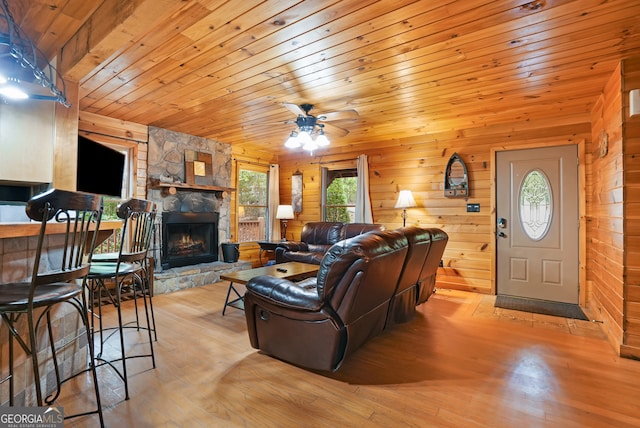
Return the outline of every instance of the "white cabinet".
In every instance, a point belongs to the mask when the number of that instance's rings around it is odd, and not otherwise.
[[[0,183],[51,183],[53,179],[53,154],[55,125],[55,107],[54,102],[27,100],[5,104],[0,100]]]

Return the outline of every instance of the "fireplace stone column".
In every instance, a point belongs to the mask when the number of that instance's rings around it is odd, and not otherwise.
[[[155,202],[158,208],[157,217],[157,231],[153,248],[153,256],[156,262],[154,293],[163,293],[219,281],[219,273],[250,268],[250,262],[241,262],[229,264],[218,261],[189,266],[163,269],[161,261],[162,235],[162,223],[163,213],[218,213],[217,254],[221,261],[219,243],[228,241],[230,236],[230,198],[218,192],[212,192],[182,188],[171,194],[164,189],[147,186],[147,198]],[[150,126],[149,130],[148,165],[148,179],[164,182],[185,183],[185,151],[194,150],[211,154],[214,185],[221,187],[231,187],[231,166],[232,158],[231,145],[216,141]]]

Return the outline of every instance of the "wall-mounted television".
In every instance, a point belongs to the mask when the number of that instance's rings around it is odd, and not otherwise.
[[[125,154],[83,136],[78,136],[78,142],[77,175],[77,190],[80,191],[116,197],[122,197],[123,177],[125,165]]]

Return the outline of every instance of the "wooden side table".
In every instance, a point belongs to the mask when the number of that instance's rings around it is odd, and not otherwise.
[[[265,266],[265,264],[262,260],[262,256],[266,251],[267,255],[267,262],[268,260],[268,253],[275,253],[275,251],[279,242],[277,240],[276,242],[270,241],[257,241],[259,246],[260,246],[259,256],[259,260],[261,264],[261,266]]]

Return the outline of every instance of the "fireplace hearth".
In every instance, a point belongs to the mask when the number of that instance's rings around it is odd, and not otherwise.
[[[218,213],[166,212],[162,216],[162,246],[161,263],[163,269],[217,261],[218,257]]]

